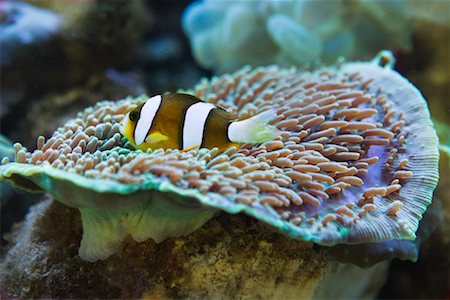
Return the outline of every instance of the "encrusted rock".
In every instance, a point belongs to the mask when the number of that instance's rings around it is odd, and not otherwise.
[[[217,298],[223,299],[250,298],[276,299],[297,298],[373,298],[383,283],[387,269],[387,262],[368,269],[362,269],[353,265],[339,264],[321,251],[314,248],[312,243],[293,240],[276,232],[266,225],[243,215],[222,214],[188,236],[167,240],[158,244],[150,240],[140,243],[127,239],[116,255],[94,264],[81,260],[77,254],[79,240],[82,234],[79,215],[75,210],[48,199],[33,207],[22,227],[13,234],[14,245],[0,265],[0,283],[2,287],[2,296],[20,298],[126,298],[130,299],[147,298],[185,298],[194,299]],[[354,282],[350,287],[347,282]]]

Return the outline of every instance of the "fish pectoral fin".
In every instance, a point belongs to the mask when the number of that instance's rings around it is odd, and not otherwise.
[[[195,149],[199,147],[201,145],[199,144],[197,145],[195,145],[186,149],[180,150],[180,152],[187,152]]]
[[[168,140],[170,138],[167,136],[162,134],[162,133],[158,131],[153,133],[149,135],[148,135],[145,141],[148,143],[156,143]]]

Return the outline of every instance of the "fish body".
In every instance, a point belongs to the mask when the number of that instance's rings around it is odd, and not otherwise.
[[[201,148],[212,148],[217,147],[221,152],[229,148],[244,143],[262,143],[273,139],[280,133],[275,127],[267,124],[277,116],[274,110],[269,110],[245,120],[235,121],[232,115],[216,105],[205,102],[195,96],[179,93],[157,95],[152,97],[131,111],[127,113],[121,124],[121,134],[126,137],[133,147],[144,151],[148,149],[179,149],[185,151]]]

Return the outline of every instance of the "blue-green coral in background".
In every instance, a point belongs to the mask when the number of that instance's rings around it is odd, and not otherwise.
[[[0,55],[0,65],[3,66],[10,64],[12,59],[27,46],[46,40],[57,33],[60,29],[62,21],[60,16],[50,11],[19,1],[0,1],[0,44],[2,45]]]
[[[222,1],[206,0],[193,3],[186,10],[183,17],[183,27],[190,40],[194,56],[201,66],[221,72],[234,70],[246,64],[257,65],[276,63],[302,65],[311,65],[319,62],[332,63],[341,56],[351,59],[368,59],[383,49],[410,49],[411,22],[408,12],[408,3],[404,1],[300,1]]]

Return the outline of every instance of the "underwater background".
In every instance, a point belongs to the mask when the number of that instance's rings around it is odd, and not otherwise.
[[[390,50],[395,58],[394,68],[420,90],[427,102],[440,142],[440,179],[433,198],[433,205],[428,208],[429,218],[420,223],[418,262],[405,261],[395,258],[367,277],[375,283],[362,294],[342,293],[350,297],[365,297],[381,299],[447,299],[450,295],[449,261],[450,249],[450,160],[450,2],[444,0],[418,1],[373,1],[365,0],[343,1],[157,1],[46,0],[4,1],[0,2],[0,56],[1,75],[0,105],[1,129],[0,156],[14,157],[13,142],[19,142],[29,150],[35,149],[37,136],[50,137],[54,131],[85,108],[104,100],[114,100],[190,89],[202,79],[234,72],[247,65],[254,67],[276,64],[288,68],[292,66],[312,70],[328,65],[337,65],[350,61],[369,61],[383,50]],[[117,262],[116,269],[104,262],[97,263],[97,268],[83,261],[64,267],[52,268],[52,260],[64,261],[64,254],[75,258],[82,231],[77,211],[57,203],[50,203],[49,196],[24,192],[1,181],[1,297],[38,298],[42,297],[63,298],[79,297],[84,298],[186,297],[201,298],[209,295],[165,294],[157,284],[148,290],[142,289],[145,283],[128,279],[122,281],[120,274],[127,278],[141,272],[146,257],[153,257],[146,270],[160,264],[153,261],[159,255],[165,259],[157,276],[173,279],[173,289],[179,291],[190,282],[174,279],[180,266],[162,253],[170,251],[187,260],[199,239],[208,246],[202,235],[217,235],[215,242],[232,252],[244,248],[241,235],[233,244],[232,230],[255,232],[256,237],[279,244],[275,252],[283,252],[292,260],[296,251],[287,239],[266,237],[252,220],[221,214],[210,229],[201,228],[175,247],[167,245],[157,250],[130,246],[120,254],[125,261]],[[58,246],[65,250],[55,256],[28,255],[14,247],[27,236],[45,244],[45,237],[51,239],[66,234]],[[59,232],[55,227],[41,235],[29,229],[25,218],[38,221],[40,228],[69,223]],[[18,264],[19,260],[45,260],[41,270],[26,271],[33,263]],[[236,278],[236,268],[223,271],[221,279]],[[127,262],[126,255],[134,256],[137,250],[139,254],[139,260]],[[318,271],[328,260],[315,261]],[[282,255],[271,259],[284,264]],[[33,212],[26,217],[30,207],[38,203]],[[27,272],[35,273],[29,281],[26,277]],[[297,298],[292,294],[277,294],[290,298]],[[317,253],[322,251],[319,246],[312,246]],[[47,205],[53,205],[51,211],[46,213]],[[329,298],[333,294],[315,294]],[[236,296],[228,293],[224,298]],[[296,247],[304,247],[296,241]],[[133,283],[139,292],[133,291]]]

